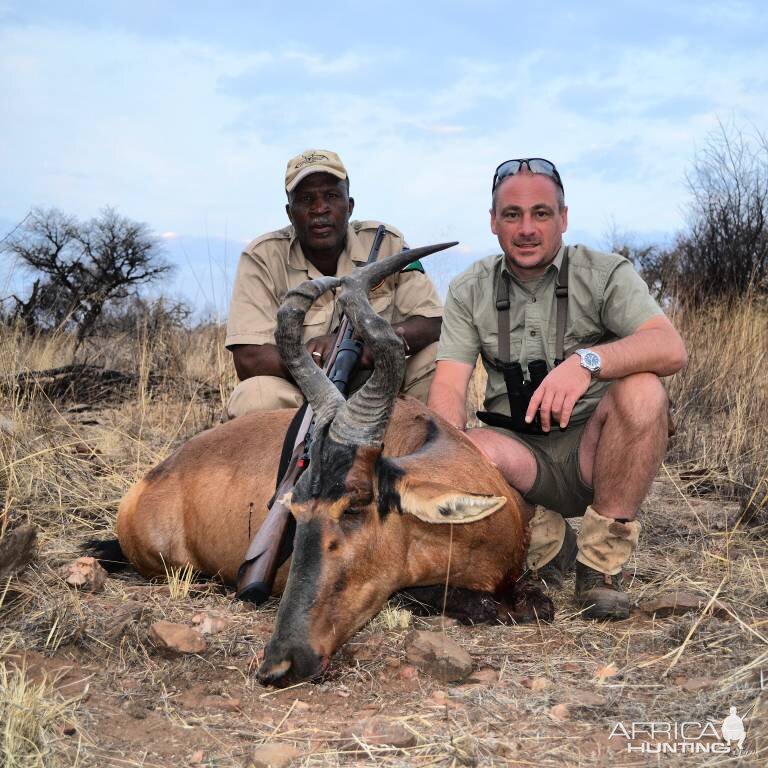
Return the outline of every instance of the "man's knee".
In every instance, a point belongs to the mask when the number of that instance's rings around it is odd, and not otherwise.
[[[234,389],[227,404],[227,414],[231,419],[254,411],[265,410],[275,410],[287,408],[296,408],[303,404],[304,400],[302,393],[293,384],[282,378],[270,376],[258,376],[243,380]]]
[[[437,351],[436,341],[407,359],[405,375],[401,391],[426,403],[429,391],[435,372],[435,358]]]
[[[669,403],[667,393],[659,378],[653,373],[637,373],[615,381],[609,390],[609,402],[622,418],[630,423],[639,425],[652,423],[660,425],[661,419],[665,425]]]

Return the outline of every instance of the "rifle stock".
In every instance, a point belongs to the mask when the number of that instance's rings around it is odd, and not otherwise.
[[[238,572],[237,591],[234,598],[260,604],[267,600],[271,593],[278,568],[291,552],[285,552],[285,544],[288,532],[294,523],[285,496],[291,492],[303,469],[300,465],[304,450],[304,439],[307,434],[300,429],[298,441],[287,470],[275,494],[274,499],[263,522],[250,544]],[[306,416],[311,422],[312,412],[308,407]]]

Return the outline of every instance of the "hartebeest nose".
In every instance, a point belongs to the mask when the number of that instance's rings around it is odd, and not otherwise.
[[[271,641],[266,647],[264,659],[257,673],[257,678],[261,684],[283,687],[319,676],[324,670],[323,659],[307,645],[298,644],[287,647],[281,643],[277,649]]]

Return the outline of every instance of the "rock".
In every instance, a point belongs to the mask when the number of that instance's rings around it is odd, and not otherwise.
[[[695,692],[712,688],[718,685],[718,681],[711,679],[713,678],[699,676],[688,678],[684,676],[677,676],[674,681],[682,690],[689,692]]]
[[[417,620],[420,625],[425,626],[430,630],[437,631],[441,631],[446,628],[459,626],[459,621],[455,618],[444,616],[430,616],[428,617],[419,617]]]
[[[603,696],[594,692],[586,690],[573,691],[567,705],[572,709],[583,708],[601,707],[607,704],[607,699]]]
[[[405,639],[406,660],[425,672],[445,682],[460,682],[467,678],[472,671],[472,660],[468,653],[456,643],[444,634],[417,630],[408,634]]]
[[[348,642],[345,648],[345,655],[363,663],[379,659],[383,651],[384,640],[382,636],[377,635],[358,642]]]
[[[403,749],[417,745],[417,739],[415,735],[401,724],[382,716],[375,716],[359,721],[340,733],[341,743],[340,750],[351,751],[365,751],[359,742],[362,742],[369,746],[388,746],[394,748]]]
[[[196,626],[199,632],[204,635],[211,634],[217,634],[226,630],[229,626],[230,622],[225,618],[214,612],[201,612],[194,615],[191,620]]]
[[[10,419],[4,416],[0,416],[0,432],[3,432],[9,435],[15,434],[18,428],[17,423]]]
[[[689,612],[703,609],[709,603],[709,598],[685,591],[679,590],[662,594],[654,598],[641,601],[638,606],[644,613],[662,618],[672,615],[681,615]],[[721,602],[715,601],[711,609],[713,615],[726,616],[729,614]]]
[[[598,669],[595,674],[595,678],[601,681],[606,679],[617,675],[619,671],[618,667],[613,663],[609,663],[609,664],[599,668]]]
[[[527,677],[520,680],[521,685],[533,691],[542,691],[549,687],[549,681],[544,677],[530,678]]]
[[[147,718],[147,709],[138,703],[131,700],[126,700],[121,706],[122,709],[135,719],[142,720]]]
[[[202,698],[199,704],[200,707],[208,711],[216,711],[235,712],[241,710],[241,700],[237,698],[232,698],[216,695],[207,695]]]
[[[164,621],[159,621],[152,624],[149,631],[150,638],[159,649],[172,654],[200,653],[206,650],[207,646],[206,641],[198,630],[185,625]]]
[[[13,575],[21,570],[28,564],[35,559],[37,552],[37,532],[33,525],[21,525],[5,534],[0,540],[0,579],[4,579]]]
[[[573,662],[566,662],[561,665],[562,671],[573,673],[577,673],[581,671],[581,665],[577,663]]]
[[[570,713],[568,706],[564,704],[557,704],[550,708],[549,713],[552,718],[560,721],[569,719]]]
[[[476,685],[491,686],[496,684],[499,678],[499,674],[497,670],[485,667],[471,673],[469,677],[465,680],[464,685]]]
[[[399,678],[406,681],[411,680],[418,678],[419,671],[412,665],[405,665],[399,669],[397,674]]]
[[[269,742],[260,746],[253,751],[245,764],[248,768],[284,768],[292,764],[294,760],[301,755],[300,751],[291,745],[278,743],[270,743]]]
[[[81,557],[59,568],[59,573],[68,585],[85,591],[98,592],[103,589],[107,576],[107,572],[94,557]]]

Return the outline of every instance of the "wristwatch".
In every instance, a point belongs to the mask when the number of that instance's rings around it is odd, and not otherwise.
[[[601,359],[599,353],[590,349],[579,349],[574,352],[580,357],[580,365],[590,372],[592,379],[596,378],[600,372],[601,368]]]

